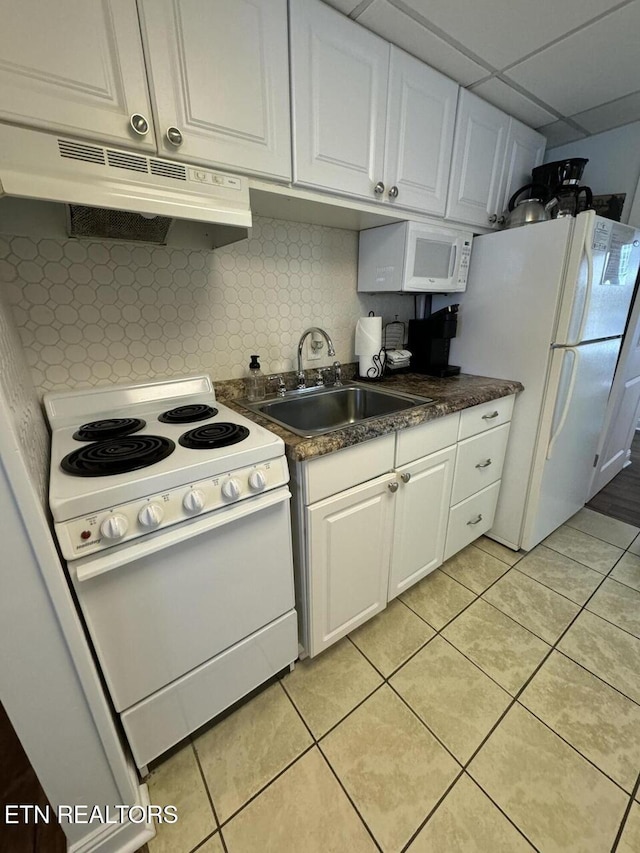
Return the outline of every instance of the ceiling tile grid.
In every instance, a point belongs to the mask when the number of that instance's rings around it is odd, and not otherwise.
[[[412,316],[413,299],[396,295],[363,295],[356,292],[358,236],[356,232],[255,217],[249,239],[209,253],[127,243],[0,237],[0,280],[4,297],[10,306],[35,386],[39,392],[208,372],[214,381],[245,376],[251,352],[260,354],[264,373],[293,370],[299,335],[309,326],[320,325],[332,336],[339,361],[352,362],[356,319],[372,310],[387,320]],[[334,360],[325,355],[318,362],[305,362],[305,367],[325,366]]]
[[[325,0],[383,38],[424,61],[493,104],[547,135],[549,148],[640,120],[640,71],[637,59],[640,30],[640,0],[479,0],[475,3],[459,0]]]

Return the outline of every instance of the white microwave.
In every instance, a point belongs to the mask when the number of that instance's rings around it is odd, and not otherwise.
[[[460,292],[465,291],[473,237],[472,233],[406,221],[360,231],[359,245],[358,291],[371,293],[380,292],[406,292],[410,293],[427,292]]]

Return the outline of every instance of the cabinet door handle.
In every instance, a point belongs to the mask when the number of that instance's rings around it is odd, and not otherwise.
[[[383,182],[379,181],[374,187],[374,193],[380,195],[384,192],[385,186]]]
[[[486,468],[492,464],[492,461],[489,457],[487,460],[482,463],[479,463],[474,466],[478,469],[482,469]]]
[[[497,215],[498,214],[493,214],[488,217],[488,220],[490,224],[494,224],[496,223],[498,218]]]
[[[404,483],[408,483],[410,481],[411,477],[411,473],[407,472],[406,472],[402,474],[401,473],[401,478]]]
[[[494,413],[484,415],[483,414],[482,419],[489,420],[499,416],[499,412],[497,411],[492,412]]]
[[[393,493],[397,492],[399,485],[397,482],[392,482],[388,484],[389,491]]]
[[[467,525],[475,525],[479,523],[483,518],[482,514],[478,514],[478,516],[474,519],[467,522]]]
[[[133,131],[138,135],[143,136],[147,134],[149,130],[149,124],[147,119],[142,114],[132,114],[130,118],[130,125]]]
[[[398,197],[399,193],[398,187],[394,185],[389,189],[388,194],[391,199],[394,199]]]
[[[180,146],[183,141],[183,137],[181,131],[177,127],[171,126],[167,128],[166,137],[170,144],[176,147]]]

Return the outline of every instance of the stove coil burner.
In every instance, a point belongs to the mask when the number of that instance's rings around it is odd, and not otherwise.
[[[175,443],[167,438],[150,435],[136,435],[92,443],[76,450],[64,457],[60,463],[63,470],[75,476],[88,477],[106,476],[124,473],[147,467],[169,456],[175,448]]]
[[[74,439],[80,441],[97,441],[120,438],[142,430],[147,425],[144,420],[136,418],[112,418],[99,420],[82,425],[73,435]]]
[[[167,411],[158,416],[160,422],[171,424],[180,424],[200,421],[207,419],[216,415],[218,410],[207,405],[203,404],[192,404],[178,407]]]
[[[180,445],[193,449],[214,449],[226,447],[242,441],[248,437],[250,433],[249,429],[241,425],[225,422],[220,422],[197,427],[183,434],[179,439]]]

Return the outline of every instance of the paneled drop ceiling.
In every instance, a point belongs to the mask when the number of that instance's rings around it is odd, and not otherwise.
[[[488,101],[544,133],[550,147],[580,139],[640,119],[640,0],[474,0],[326,0],[329,4],[387,40],[419,58]]]

